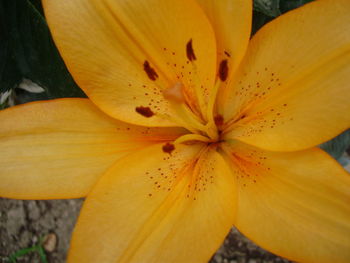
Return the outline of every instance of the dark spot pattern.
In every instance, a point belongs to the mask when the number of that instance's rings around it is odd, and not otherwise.
[[[241,186],[246,187],[252,184],[257,183],[262,176],[268,176],[268,174],[271,170],[271,167],[269,163],[269,157],[265,152],[255,149],[248,149],[250,150],[239,148],[241,147],[236,148],[232,147],[230,152],[226,152],[231,160],[234,167],[232,170],[234,175]]]
[[[294,117],[292,117],[287,113],[288,109],[288,103],[282,103],[284,104],[277,105],[272,108],[267,108],[263,110],[256,112],[246,121],[250,123],[246,127],[242,133],[237,134],[237,137],[250,137],[256,134],[264,132],[268,132],[268,130],[273,129],[278,126],[284,125],[288,122],[294,121]],[[245,121],[240,119],[237,121]]]
[[[243,73],[243,78],[239,81],[236,89],[234,93],[232,93],[232,98],[238,109],[244,109],[244,112],[249,112],[248,116],[245,118],[238,116],[234,123],[239,122],[242,128],[236,128],[240,130],[235,133],[237,137],[249,137],[259,133],[266,132],[277,127],[287,124],[289,122],[294,121],[294,116],[291,116],[290,105],[281,99],[278,104],[268,107],[262,107],[266,105],[265,100],[275,92],[278,94],[280,88],[283,84],[283,82],[276,72],[267,67],[264,67],[257,71],[246,73],[248,72]],[[252,110],[255,105],[261,105],[258,110]],[[246,76],[253,76],[252,78]]]
[[[245,73],[243,74],[244,78],[238,82],[238,87],[233,95],[240,98],[241,101],[245,101],[245,104],[251,104],[256,101],[260,101],[264,100],[267,96],[269,94],[274,90],[282,85],[280,78],[276,77],[276,74],[267,67],[265,67],[259,71],[253,72],[250,73],[251,77],[255,72],[255,76],[253,78],[245,77],[249,74]]]
[[[150,183],[151,188],[147,195],[150,199],[161,192],[169,192],[175,189],[178,184],[185,181],[185,188],[182,196],[193,201],[199,200],[201,194],[208,190],[209,188],[216,180],[214,172],[216,163],[214,158],[205,153],[200,156],[193,156],[190,158],[183,153],[179,154],[178,150],[174,149],[171,155],[169,154],[164,154],[164,157],[158,166],[153,167],[146,171],[145,172],[145,177]]]
[[[170,48],[164,47],[162,49],[164,56],[167,60],[165,62],[168,67],[169,71],[174,72],[176,81],[183,84],[183,94],[187,105],[195,114],[200,115],[200,108],[198,104],[198,100],[197,95],[195,90],[199,88],[201,92],[206,99],[209,95],[210,87],[205,83],[208,83],[209,78],[207,77],[203,79],[198,77],[197,68],[192,62],[198,58],[194,50],[193,45],[193,40],[191,39],[186,43],[188,44],[184,43],[184,51],[187,52],[183,55],[180,53],[172,51]]]

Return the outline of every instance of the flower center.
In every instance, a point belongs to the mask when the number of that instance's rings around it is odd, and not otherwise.
[[[196,99],[186,95],[184,86],[181,82],[177,82],[167,89],[163,90],[163,95],[166,100],[168,100],[172,107],[176,112],[183,126],[188,129],[191,133],[182,136],[177,139],[175,143],[195,142],[216,143],[220,141],[221,128],[224,123],[224,118],[220,115],[214,116],[214,112],[215,96],[209,98],[207,105],[207,112],[198,114],[199,113],[190,106],[195,104],[194,100]],[[217,81],[214,89],[216,93],[221,81]]]

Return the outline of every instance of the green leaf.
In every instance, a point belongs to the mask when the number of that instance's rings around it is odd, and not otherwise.
[[[350,147],[350,130],[347,130],[333,139],[329,141],[324,143],[325,144],[320,145],[320,147],[334,157],[335,159],[339,159],[347,149],[348,148]]]
[[[284,13],[296,8],[297,8],[303,5],[312,1],[314,0],[281,0],[280,3],[280,9],[282,13]]]
[[[264,25],[268,22],[272,20],[273,18],[266,15],[262,13],[255,11],[253,13],[252,30],[252,35],[253,35]]]
[[[44,13],[42,5],[41,0],[29,0],[31,3],[35,8],[35,9],[39,11],[42,16],[44,16]]]
[[[45,20],[41,13],[35,6],[40,6],[40,2],[32,0],[35,5],[28,0],[13,0],[9,1],[2,1],[6,15],[6,20],[9,32],[9,40],[17,67],[21,73],[22,77],[29,79],[41,86],[45,89],[45,93],[40,95],[41,99],[50,99],[62,97],[83,97],[85,96],[81,89],[77,86],[66,68],[64,63],[55,46]]]
[[[262,13],[268,16],[273,17],[279,16],[281,13],[279,8],[280,2],[280,0],[254,0],[254,10]]]
[[[44,250],[42,246],[41,245],[39,246],[38,247],[37,251],[42,262],[43,263],[48,263],[46,255]]]
[[[16,262],[16,259],[25,255],[29,253],[37,251],[37,248],[35,247],[28,247],[30,248],[25,248],[17,251],[8,257],[8,260],[11,262]]]
[[[18,104],[22,104],[34,101],[50,99],[47,94],[46,92],[40,93],[33,93],[20,89],[16,89],[15,92],[14,101],[16,105]]]
[[[16,62],[13,56],[9,39],[9,35],[7,29],[8,25],[6,23],[5,15],[6,11],[1,3],[0,5],[0,34],[1,38],[0,45],[0,94],[12,89],[20,82],[22,77],[20,72],[17,67]]]
[[[41,238],[39,242],[39,244],[27,248],[21,249],[12,254],[4,260],[7,260],[7,262],[16,263],[18,258],[33,252],[37,252],[38,253],[42,263],[48,263],[47,259],[43,246],[43,238]]]

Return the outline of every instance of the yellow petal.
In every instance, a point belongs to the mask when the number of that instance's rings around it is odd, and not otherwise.
[[[153,146],[122,159],[103,176],[86,200],[73,236],[68,262],[105,262],[207,262],[219,246],[231,228],[235,212],[235,190],[232,176],[228,167],[220,155],[214,151],[199,145],[186,146],[177,144],[171,155],[163,152],[161,145]]]
[[[201,98],[192,102],[195,106],[205,107],[205,100],[208,94],[204,92],[213,86],[215,76],[216,52],[215,38],[211,26],[204,13],[194,0],[164,1],[158,0],[136,1],[92,0],[73,0],[62,3],[62,1],[43,0],[46,16],[55,41],[61,54],[74,78],[80,86],[92,100],[96,104],[104,111],[115,118],[131,123],[149,126],[175,126],[180,125],[174,120],[175,116],[170,104],[163,94],[168,89],[183,83],[183,91],[187,97],[194,98],[196,94]]]
[[[214,29],[217,47],[217,67],[219,70],[221,61],[227,60],[229,78],[231,78],[236,69],[240,63],[246,51],[250,37],[252,20],[252,1],[250,0],[243,1],[237,0],[197,0],[197,1],[206,13]],[[218,94],[224,94],[221,89],[226,89],[225,84],[220,87],[221,93]],[[218,107],[222,104],[218,103]]]
[[[256,34],[250,44],[247,55],[240,70],[240,75],[232,85],[231,93],[227,97],[224,115],[226,121],[231,119],[231,127],[226,129],[232,133],[226,137],[236,138],[250,144],[270,150],[283,151],[301,150],[317,145],[335,136],[344,130],[350,127],[350,88],[349,84],[350,78],[350,1],[346,0],[333,1],[329,0],[322,0],[313,2],[286,14],[274,20]]]
[[[248,237],[267,250],[297,262],[313,262],[323,263],[336,262],[350,262],[350,175],[333,159],[318,148],[288,153],[269,152],[238,143],[234,143],[230,145],[228,158],[233,168],[238,184],[238,207],[236,227]]]
[[[117,160],[124,155],[154,143],[171,140],[182,133],[174,128],[162,128],[158,129],[144,128],[126,124],[115,120],[104,114],[87,99],[60,99],[51,101],[37,102],[18,106],[0,111],[1,128],[0,133],[0,197],[24,199],[44,199],[73,198],[85,196],[100,176]]]
[[[217,60],[218,64],[224,59],[228,60],[230,69],[236,68],[244,55],[247,48],[251,32],[252,14],[252,1],[226,0],[217,1],[213,0],[197,0],[197,1],[203,9],[212,25],[215,33],[217,46]]]

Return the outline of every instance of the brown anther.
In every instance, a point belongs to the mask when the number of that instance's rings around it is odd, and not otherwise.
[[[148,118],[153,116],[154,114],[154,112],[148,107],[138,106],[140,107],[136,107],[136,109],[135,109],[137,113],[141,114],[143,116]]]
[[[154,81],[158,78],[158,74],[156,72],[150,65],[148,61],[146,60],[143,65],[145,71],[149,78]]]
[[[220,127],[221,126],[224,124],[224,119],[222,115],[216,115],[214,118],[214,119],[216,126]]]
[[[193,48],[192,43],[192,39],[190,39],[186,46],[186,50],[187,58],[191,61],[196,60],[196,58]]]
[[[245,118],[247,116],[244,114],[240,116],[239,120],[241,120]]]
[[[219,72],[218,72],[220,80],[223,81],[225,81],[227,79],[228,75],[229,68],[228,67],[228,61],[225,59],[220,62],[219,68]]]
[[[166,153],[167,153],[171,154],[175,149],[175,148],[174,144],[169,143],[165,143],[167,144],[163,145],[162,150]]]

